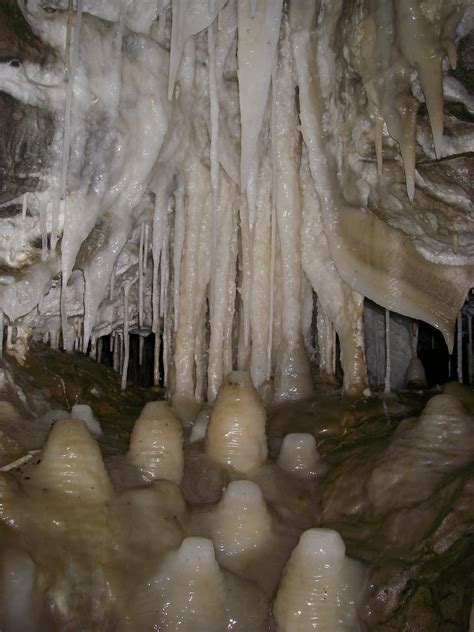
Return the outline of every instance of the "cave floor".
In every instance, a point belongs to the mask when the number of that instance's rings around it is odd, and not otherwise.
[[[369,480],[375,463],[380,461],[402,421],[418,417],[428,399],[440,391],[408,391],[386,395],[380,392],[364,399],[349,399],[341,396],[341,388],[337,382],[315,375],[315,394],[310,400],[285,404],[269,410],[267,425],[269,468],[273,468],[284,436],[290,433],[310,433],[315,437],[319,453],[327,468],[326,476],[310,484],[295,484],[282,478],[282,494],[287,494],[287,499],[275,501],[273,509],[282,517],[291,513],[292,528],[298,532],[313,526],[335,528],[343,536],[349,555],[364,562],[367,571],[366,598],[361,616],[368,630],[446,632],[467,631],[474,581],[474,467],[472,463],[453,472],[420,502],[404,505],[400,498],[394,498],[395,509],[377,507],[368,497]],[[48,432],[48,426],[40,422],[48,407],[69,410],[74,403],[89,404],[104,430],[99,445],[115,487],[126,488],[132,483],[117,473],[127,448],[133,424],[145,402],[163,398],[163,391],[157,388],[145,389],[130,384],[125,392],[120,391],[119,376],[110,368],[80,354],[66,354],[37,344],[28,355],[22,367],[12,360],[2,362],[6,395],[0,411],[0,429],[3,442],[0,467],[21,456],[25,451],[40,448]],[[195,497],[196,464],[202,451],[202,443],[184,449],[191,463],[185,473],[182,489],[189,506],[218,499]],[[230,481],[219,473],[211,472],[220,489]],[[266,494],[268,471],[258,481],[271,504],[271,493]]]

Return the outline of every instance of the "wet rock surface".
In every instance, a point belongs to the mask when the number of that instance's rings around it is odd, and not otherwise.
[[[50,148],[54,132],[53,114],[46,110],[23,103],[2,92],[0,96],[0,205],[4,205],[26,192],[43,189],[47,187],[42,181],[42,177],[46,172],[50,162]],[[21,68],[25,62],[44,64],[51,54],[47,45],[34,35],[14,0],[5,0],[0,7],[0,64],[10,65],[14,68]],[[12,204],[0,207],[0,219],[21,212],[21,207]]]
[[[460,399],[469,405],[473,390],[447,386],[443,395],[439,391],[410,392],[359,399],[341,398],[338,385],[320,381],[314,399],[283,406],[268,412],[267,431],[270,458],[264,466],[247,477],[259,484],[282,541],[294,543],[303,529],[322,527],[339,531],[349,556],[363,563],[364,600],[359,610],[362,629],[381,631],[455,632],[468,630],[474,575],[474,472],[472,434],[473,419]],[[89,520],[88,538],[76,542],[69,555],[81,557],[81,545],[87,553],[87,572],[92,572],[95,546],[102,551],[96,563],[109,569],[95,587],[115,586],[118,595],[127,582],[120,569],[131,564],[138,580],[144,570],[137,557],[142,555],[150,572],[157,566],[152,562],[170,548],[176,548],[184,535],[209,538],[223,488],[243,476],[226,470],[206,456],[203,439],[188,444],[189,428],[184,439],[185,476],[181,486],[186,504],[177,487],[162,480],[147,486],[124,458],[131,428],[150,393],[134,387],[121,396],[116,373],[84,356],[55,352],[38,345],[23,367],[14,366],[10,371],[22,393],[28,393],[27,402],[39,412],[46,406],[68,408],[72,402],[90,403],[105,432],[99,444],[118,499],[113,501],[113,522],[107,526],[99,506],[80,510],[81,520]],[[312,433],[327,473],[316,479],[301,480],[278,468],[275,462],[284,436],[292,432]],[[48,429],[5,405],[1,419],[3,462],[43,443]],[[66,574],[68,590],[79,594],[73,613],[75,621],[88,621],[93,629],[114,629],[114,607],[110,601],[108,614],[96,609],[84,619],[83,608],[92,602],[79,568],[72,573],[57,556],[55,573]],[[34,462],[13,470],[2,483],[2,500],[21,513],[13,499],[34,475]],[[44,524],[40,530],[27,530],[30,549],[50,537]],[[159,520],[167,543],[151,545],[154,539],[149,520]],[[38,512],[40,507],[28,491],[28,512]],[[63,524],[69,524],[67,515],[49,500]],[[110,537],[119,549],[114,552],[104,544]],[[59,596],[65,588],[57,578],[56,587]],[[252,570],[258,583],[262,567]],[[13,536],[9,531],[3,541],[8,543]],[[265,585],[277,586],[267,576]],[[129,516],[124,520],[130,506],[135,517]],[[273,565],[281,569],[284,560]],[[53,562],[44,557],[46,567]]]

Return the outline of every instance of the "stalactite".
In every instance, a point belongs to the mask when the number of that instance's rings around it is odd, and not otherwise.
[[[419,327],[419,322],[415,320],[412,323],[412,351],[413,357],[417,357],[418,353],[418,349]]]
[[[65,224],[66,224],[67,209],[66,194],[71,144],[72,108],[73,106],[74,86],[75,76],[78,68],[81,24],[82,22],[83,0],[77,0],[75,19],[72,38],[72,46],[68,60],[69,74],[66,92],[64,120],[64,131],[62,152],[61,171],[59,187],[59,197],[60,203],[64,206]],[[66,350],[68,346],[67,335],[67,310],[66,297],[67,285],[72,265],[67,256],[69,254],[65,249],[67,245],[63,244],[62,286],[61,307],[61,317],[63,336],[63,345]],[[51,237],[52,244],[56,242],[56,222],[53,221]],[[67,56],[69,51],[65,51]]]
[[[118,373],[120,370],[119,347],[119,336],[116,332],[113,336],[113,369]]]
[[[218,148],[219,126],[219,105],[216,72],[214,26],[213,22],[208,28],[209,89],[210,113],[210,173],[212,200],[212,220],[211,224],[212,236],[212,248],[211,257],[213,272],[211,276],[211,318],[214,304],[215,282],[215,268],[217,265],[217,219],[219,187],[219,159]]]
[[[473,337],[473,332],[472,315],[469,311],[467,315],[468,339],[468,380],[471,385],[474,383],[474,371],[473,354],[474,350]]]
[[[385,368],[384,393],[391,393],[391,348],[390,325],[390,312],[387,308],[385,311]]]
[[[138,263],[138,323],[140,328],[144,327],[143,326],[143,303],[144,281],[144,251],[145,243],[144,245],[145,235],[145,224],[142,222],[140,225],[139,250]]]
[[[174,324],[174,331],[176,332],[179,320],[180,304],[181,270],[181,265],[185,232],[185,220],[184,195],[181,185],[174,192],[175,204],[174,238],[173,249],[173,302]]]
[[[3,348],[4,328],[4,313],[2,309],[0,307],[0,358],[2,357],[3,353]]]
[[[457,378],[459,383],[463,384],[463,319],[462,312],[459,312],[457,320]]]
[[[130,316],[129,305],[129,299],[130,285],[126,284],[123,289],[123,340],[124,350],[122,363],[121,384],[122,390],[125,390],[127,384],[128,370],[129,366],[130,346],[129,323]]]

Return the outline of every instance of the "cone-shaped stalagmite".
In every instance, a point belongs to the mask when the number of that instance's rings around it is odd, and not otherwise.
[[[221,388],[213,408],[207,433],[206,446],[207,454],[218,463],[243,473],[247,473],[259,467],[265,462],[267,455],[267,447],[265,431],[266,415],[264,407],[247,373],[242,371],[235,371],[229,374],[225,383]]]
[[[128,456],[129,460],[139,469],[147,480],[166,479],[179,485],[183,475],[183,452],[182,448],[183,438],[181,424],[166,402],[149,402],[145,406],[135,424],[131,435]]]

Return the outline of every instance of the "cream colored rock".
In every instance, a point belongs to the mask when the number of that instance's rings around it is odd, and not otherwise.
[[[261,466],[267,458],[267,446],[265,430],[266,412],[248,373],[241,371],[234,371],[228,375],[226,381],[220,390],[212,411],[206,437],[206,452],[215,461],[223,465],[245,474],[250,472]]]
[[[221,568],[216,560],[212,541],[202,537],[188,537],[183,540],[179,549],[166,554],[154,575],[137,592],[128,613],[118,628],[118,632],[134,632],[138,630],[159,630],[163,632],[221,632],[228,630],[235,632],[266,632],[268,628],[268,604],[262,592],[253,584],[236,577]]]
[[[202,441],[205,438],[209,421],[209,417],[210,413],[208,409],[203,409],[199,413],[192,426],[191,434],[189,439],[189,443],[194,443]]]
[[[357,563],[345,557],[345,545],[339,534],[335,531],[327,529],[311,529],[303,533],[284,570],[273,609],[277,632],[307,632],[312,629],[321,632],[350,632],[358,629],[356,609],[361,585],[361,569]]]
[[[183,540],[179,549],[166,555],[157,572],[144,591],[138,594],[130,616],[130,626],[126,621],[120,630],[139,630],[158,629],[164,632],[174,632],[178,630],[185,632],[220,632],[226,629],[225,620],[225,601],[226,597],[223,574],[215,558],[214,549],[211,541],[204,538],[191,537]]]
[[[418,419],[404,421],[394,434],[388,447],[376,463],[368,483],[368,496],[378,512],[406,508],[426,500],[442,485],[453,472],[471,462],[474,457],[474,444],[472,440],[473,417],[469,415],[456,397],[446,394],[440,394],[430,398]]]
[[[315,478],[321,470],[321,464],[315,441],[314,436],[308,433],[292,433],[285,436],[283,440],[278,458],[277,463],[280,468],[301,478]]]
[[[237,568],[241,557],[244,564],[251,555],[263,550],[271,536],[271,517],[259,486],[251,481],[235,481],[230,484],[225,491],[217,509],[212,529],[212,536],[220,563],[226,558],[237,558]]]
[[[76,404],[72,406],[71,413],[71,418],[78,419],[82,420],[85,424],[88,429],[93,435],[97,437],[102,435],[102,431],[101,427],[99,423],[95,418],[91,406],[84,404]]]
[[[51,491],[57,494],[63,494],[69,497],[76,496],[84,500],[92,500],[96,502],[106,502],[112,494],[112,486],[103,462],[98,444],[89,432],[82,421],[70,419],[56,421],[51,429],[43,449],[40,462],[33,471],[28,487]]]
[[[165,401],[147,403],[135,423],[131,434],[128,458],[134,466],[141,471],[146,480],[166,479],[179,485],[183,475],[183,436],[181,423]]]

